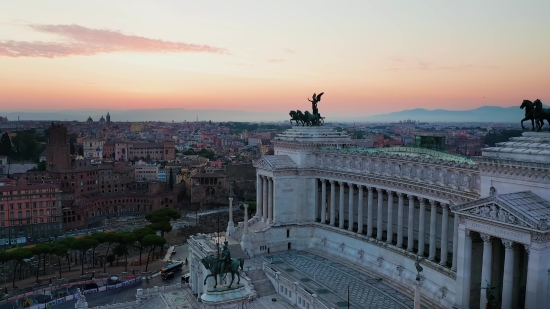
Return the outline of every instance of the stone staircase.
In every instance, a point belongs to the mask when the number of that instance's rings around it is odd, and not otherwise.
[[[248,257],[245,252],[243,252],[240,244],[231,244],[233,245],[228,245],[228,248],[231,253],[231,257],[234,258],[239,258],[248,259]]]
[[[246,272],[248,278],[250,278],[253,285],[258,295],[258,297],[262,297],[276,294],[276,291],[271,282],[266,275],[263,270],[260,269],[256,270],[250,270]]]

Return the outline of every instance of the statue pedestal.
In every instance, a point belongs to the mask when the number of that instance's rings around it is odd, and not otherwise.
[[[233,234],[235,230],[234,222],[232,221],[228,221],[227,231],[226,232],[228,236],[229,234],[229,236]]]
[[[228,285],[219,285],[215,288],[209,288],[206,293],[202,294],[201,299],[205,309],[249,309],[249,303],[248,298],[251,292],[245,288],[243,284],[239,284],[233,284],[231,288],[228,288]]]

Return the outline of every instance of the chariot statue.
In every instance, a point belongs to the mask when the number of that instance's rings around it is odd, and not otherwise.
[[[318,111],[317,103],[321,101],[321,96],[325,93],[321,92],[318,96],[315,92],[310,100],[308,97],[308,101],[312,103],[312,112],[307,111],[303,112],[300,110],[293,111],[295,110],[290,111],[289,114],[291,117],[290,122],[292,125],[293,120],[298,127],[300,125],[305,126],[320,126],[324,124],[324,117],[322,117]]]
[[[237,284],[241,283],[240,282],[240,274],[244,269],[244,258],[231,258],[230,252],[228,248],[228,243],[229,242],[225,241],[220,254],[220,257],[218,258],[213,255],[205,256],[201,261],[205,268],[210,271],[210,274],[205,277],[204,282],[205,286],[209,277],[213,277],[215,280],[215,284],[213,288],[216,288],[218,284],[217,279],[218,275],[223,275],[227,273],[231,273],[231,281],[227,288],[230,289],[233,283],[235,274],[237,275],[238,279]]]

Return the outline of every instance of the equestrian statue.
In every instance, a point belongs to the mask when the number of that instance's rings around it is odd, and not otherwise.
[[[205,277],[204,282],[205,286],[209,277],[213,277],[215,280],[215,284],[213,288],[216,288],[218,283],[217,280],[218,275],[222,275],[227,273],[231,273],[231,281],[227,288],[230,289],[233,282],[235,274],[237,275],[238,279],[237,284],[241,283],[240,282],[240,272],[244,270],[244,258],[231,258],[230,252],[228,248],[228,243],[226,239],[222,248],[219,259],[212,255],[204,257],[201,261],[205,268],[210,271],[210,274]]]
[[[318,95],[314,93],[311,100],[308,97],[308,101],[312,103],[312,114],[308,111],[303,112],[303,113],[299,110],[294,111],[294,110],[290,111],[289,114],[291,116],[290,123],[295,122],[298,127],[301,123],[302,126],[320,126],[324,124],[324,117],[322,117],[318,111],[317,103],[321,101],[321,96],[325,93],[323,92]]]
[[[540,99],[538,99],[533,102],[534,108],[534,115],[535,121],[537,125],[537,132],[541,132],[544,125],[544,119],[548,122],[550,128],[550,125],[550,108],[544,108]]]
[[[534,105],[532,101],[528,100],[523,100],[522,104],[520,105],[520,109],[525,109],[525,116],[520,122],[522,129],[526,129],[525,128],[522,122],[530,120],[532,124],[532,131],[535,131],[535,124],[534,109]],[[538,124],[537,127],[538,129]]]

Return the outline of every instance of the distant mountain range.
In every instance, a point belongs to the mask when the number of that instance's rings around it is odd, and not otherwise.
[[[343,117],[326,115],[326,122],[394,122],[403,121],[407,119],[424,122],[518,122],[524,117],[524,111],[516,107],[484,106],[476,109],[460,111],[438,109],[430,110],[420,108],[371,116]],[[271,121],[281,121],[286,119],[286,113],[260,112],[253,112],[233,110],[197,110],[175,109],[139,109],[137,110],[116,110],[110,111],[112,121],[162,121],[171,122],[194,121],[198,118],[200,122],[210,120],[214,122],[227,121],[246,121],[250,122]],[[98,121],[102,115],[106,116],[106,111],[97,109],[81,109],[83,110],[51,111],[46,112],[36,111],[6,112],[0,114],[7,117],[12,121],[19,119],[24,120],[73,121],[86,121],[90,115],[94,121]]]
[[[434,110],[429,110],[420,108],[396,112],[365,117],[361,117],[347,118],[347,121],[364,122],[395,122],[407,120],[416,120],[422,122],[500,122],[519,122],[525,116],[525,111],[517,107],[484,106],[476,109],[462,111],[438,109]]]

